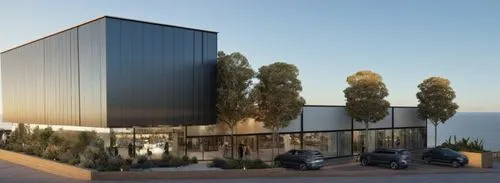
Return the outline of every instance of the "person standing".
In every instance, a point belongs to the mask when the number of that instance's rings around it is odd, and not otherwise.
[[[242,158],[243,160],[244,150],[244,144],[242,143],[240,143],[238,149],[238,153],[240,161]]]
[[[167,156],[169,153],[169,145],[168,140],[167,142],[165,142],[164,148],[164,152]]]
[[[134,156],[134,152],[132,151],[134,151],[132,143],[129,143],[128,148],[128,154],[130,158],[133,158]]]
[[[395,141],[396,148],[397,146],[399,149],[400,143],[400,139],[398,136]]]
[[[3,132],[1,136],[2,143],[6,144],[7,138],[7,133],[5,132]]]

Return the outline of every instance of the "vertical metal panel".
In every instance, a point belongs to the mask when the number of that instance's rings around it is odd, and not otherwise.
[[[24,123],[45,124],[74,125],[77,119],[73,117],[78,115],[78,104],[74,100],[77,96],[77,88],[74,87],[75,77],[78,73],[77,68],[73,66],[77,59],[74,55],[76,55],[76,28],[74,28],[22,46],[4,53],[2,53],[2,67],[8,72],[2,73],[3,93],[4,99],[7,99],[4,106],[4,121]]]
[[[183,103],[184,107],[182,117],[183,115],[183,122],[194,123],[193,115],[195,115],[194,110],[194,80],[193,76],[194,68],[194,31],[190,30],[183,30],[184,34],[183,57],[184,58],[182,62],[183,77],[184,81],[183,82],[183,93],[182,91],[183,99]]]
[[[72,118],[70,124],[75,126],[80,125],[80,100],[79,73],[79,69],[78,38],[78,30],[74,28],[71,32],[70,47],[71,47],[70,70],[70,79],[71,107],[72,115],[71,113]]]
[[[209,87],[205,92],[207,93],[208,103],[208,117],[205,122],[207,124],[212,124],[216,122],[216,78],[217,72],[216,74],[217,52],[217,35],[213,33],[207,33],[209,43],[208,44],[208,49],[207,56],[206,65],[204,65],[209,71],[208,81],[210,84],[209,83]]]
[[[179,121],[183,121],[183,111],[185,107],[182,96],[183,92],[183,82],[185,82],[183,76],[184,76],[182,66],[184,59],[183,57],[184,39],[182,30],[178,29],[174,29],[174,63],[173,67],[174,71],[174,84],[172,89],[174,90],[173,103],[174,105],[172,109],[173,111],[173,115],[174,123],[178,123]]]
[[[131,97],[132,99],[132,87],[131,83],[132,77],[131,71],[132,67],[131,63],[132,61],[132,44],[131,40],[132,30],[132,23],[125,21],[121,21],[121,35],[120,39],[121,43],[120,45],[119,43],[120,49],[119,55],[121,59],[121,79],[118,81],[107,81],[110,82],[116,82],[120,83],[120,87],[121,93],[118,95],[121,95],[120,99],[121,105],[121,126],[131,126],[133,123],[131,112],[132,108]],[[107,32],[108,35],[113,33]],[[107,72],[113,72],[112,70]]]
[[[196,31],[194,37],[194,59],[193,74],[194,80],[193,78],[194,89],[193,87],[194,95],[193,93],[194,101],[194,109],[193,113],[194,121],[201,121],[203,120],[202,115],[201,116],[202,110],[201,101],[203,98],[202,96],[206,94],[202,92],[201,82],[203,78],[202,72],[199,71],[204,68],[203,67],[203,56],[202,58],[203,52],[203,41],[202,43],[203,34],[202,32]]]
[[[107,66],[107,111],[108,115],[107,120],[108,126],[121,126],[121,115],[123,96],[123,91],[121,83],[124,82],[121,75],[122,65],[122,61],[121,59],[123,55],[119,53],[122,47],[121,36],[121,22],[109,18],[106,22],[106,44],[107,58],[106,62]]]
[[[163,71],[159,78],[161,86],[160,92],[165,93],[164,100],[161,105],[164,110],[163,111],[166,115],[164,120],[162,121],[166,124],[175,122],[175,111],[176,107],[175,98],[175,75],[176,77],[175,68],[175,51],[174,47],[175,43],[175,29],[170,27],[163,27],[163,53],[162,57]]]
[[[107,70],[108,76],[107,81],[108,99],[108,126],[117,127],[188,124],[204,124],[215,123],[215,70],[217,47],[217,39],[216,34],[206,34],[202,31],[166,26],[149,24],[119,19],[107,18]]]
[[[143,60],[144,53],[143,42],[144,44],[143,35],[143,23],[132,22],[132,27],[131,25],[132,30],[131,39],[132,49],[131,76],[132,74],[131,87],[132,94],[131,99],[132,103],[131,110],[131,120],[134,122],[138,122],[140,121],[144,123],[146,122],[142,121],[143,116],[143,85],[142,87],[143,81],[143,72],[144,58]]]
[[[80,76],[80,102],[81,122],[82,126],[99,127],[105,127],[106,118],[104,117],[106,108],[104,101],[106,100],[106,91],[104,87],[106,81],[105,74],[106,70],[103,66],[106,58],[105,19],[101,19],[92,23],[81,26],[78,30],[79,56]]]
[[[155,96],[156,97],[154,92],[155,88],[152,84],[154,82],[153,73],[153,68],[154,64],[153,55],[154,51],[153,48],[154,38],[158,36],[154,34],[153,29],[154,25],[148,24],[143,24],[143,57],[142,64],[143,78],[141,83],[142,85],[141,90],[142,88],[142,119],[146,124],[144,125],[152,125],[154,120],[154,116],[155,112],[153,106]]]
[[[166,86],[162,86],[163,76],[164,74],[168,74],[163,71],[163,27],[156,25],[150,28],[153,30],[151,32],[153,41],[152,46],[153,53],[152,60],[152,64],[147,66],[151,67],[152,75],[152,81],[150,84],[152,94],[150,100],[150,110],[152,111],[153,121],[153,125],[157,125],[165,121],[167,116],[165,111],[166,107],[166,97],[167,99]]]

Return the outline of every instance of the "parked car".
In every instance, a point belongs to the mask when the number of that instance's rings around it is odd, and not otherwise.
[[[360,161],[362,166],[374,165],[381,164],[389,165],[391,169],[397,169],[402,168],[404,169],[408,167],[410,163],[410,160],[411,154],[408,150],[404,149],[377,149],[372,152],[366,153],[362,153],[360,156]]]
[[[431,148],[423,153],[422,158],[427,164],[446,164],[450,165],[455,168],[462,167],[468,164],[468,158],[465,156],[455,151],[448,148]]]
[[[293,149],[283,154],[278,155],[274,160],[275,166],[280,167],[288,167],[297,168],[302,171],[310,169],[321,169],[324,165],[324,160],[323,156],[319,151],[311,150],[297,150]]]

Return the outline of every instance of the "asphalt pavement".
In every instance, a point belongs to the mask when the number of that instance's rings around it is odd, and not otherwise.
[[[137,183],[141,182],[154,183],[166,182],[179,183],[252,183],[256,182],[263,183],[292,183],[315,182],[331,182],[354,183],[402,183],[419,183],[423,182],[430,183],[441,183],[445,182],[456,183],[464,183],[480,181],[482,183],[497,183],[500,178],[500,174],[498,171],[491,173],[472,173],[428,174],[393,175],[386,175],[382,174],[374,176],[361,176],[355,177],[351,176],[337,177],[305,177],[283,178],[274,178],[230,179],[182,180],[160,180],[138,181],[92,181],[98,183],[107,183],[120,182]],[[42,172],[18,165],[9,163],[4,161],[0,161],[0,183],[64,183],[79,183],[90,182],[88,181],[80,181],[66,178]],[[344,171],[359,171],[358,166],[353,166],[352,170],[348,169],[344,169]],[[379,169],[382,167],[370,167],[363,170],[366,171]]]

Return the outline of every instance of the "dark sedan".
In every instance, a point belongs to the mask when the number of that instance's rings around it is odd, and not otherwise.
[[[365,166],[373,164],[383,164],[388,165],[393,169],[398,169],[402,168],[404,169],[408,167],[410,163],[410,158],[411,154],[408,150],[404,149],[378,149],[374,151],[369,153],[365,153],[361,154],[360,158],[361,166]]]
[[[422,158],[427,164],[446,164],[451,165],[451,166],[456,168],[464,166],[468,164],[468,159],[466,156],[462,155],[459,153],[448,148],[433,148],[428,150],[423,153]]]
[[[324,165],[324,159],[322,155],[319,151],[309,150],[291,150],[283,154],[278,155],[274,160],[275,166],[278,167],[288,167],[297,168],[300,170],[317,169],[321,169]]]

